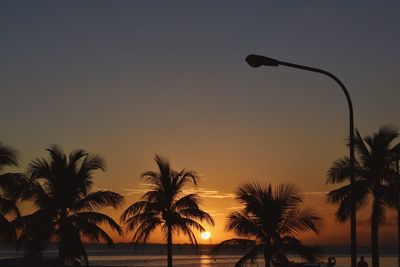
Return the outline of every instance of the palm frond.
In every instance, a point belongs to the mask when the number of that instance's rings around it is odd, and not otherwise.
[[[400,159],[400,143],[398,143],[391,148],[391,152],[393,155],[395,160]]]
[[[249,237],[254,236],[259,237],[263,236],[262,233],[261,225],[254,221],[246,214],[242,212],[233,212],[228,215],[228,222],[226,226],[226,230],[230,231],[232,230],[240,237]]]
[[[176,175],[177,179],[177,188],[183,188],[186,184],[190,182],[194,184],[194,186],[197,186],[197,182],[199,178],[199,177],[195,171],[191,170],[192,171],[186,171],[184,168],[181,172]]]
[[[314,208],[306,205],[301,205],[297,207],[290,210],[285,216],[283,226],[279,229],[283,234],[287,234],[296,235],[302,232],[308,231],[312,231],[319,234],[319,230],[318,223],[322,220],[317,214]]]
[[[103,241],[107,242],[108,246],[112,246],[113,245],[113,241],[109,234],[97,225],[96,224],[83,219],[78,216],[77,217],[71,218],[71,221],[77,228],[82,235],[82,236],[94,241],[99,241],[103,240]]]
[[[211,225],[215,225],[215,222],[213,218],[206,212],[198,208],[190,208],[186,209],[180,210],[178,214],[182,216],[187,218],[194,219],[202,221],[204,220],[205,221],[209,224]]]
[[[258,184],[254,181],[251,183],[245,183],[241,184],[235,192],[236,198],[240,203],[245,205],[246,206],[251,206],[251,204],[258,202],[257,197],[257,196],[261,195],[262,190],[259,184]]]
[[[350,179],[351,174],[350,161],[349,157],[344,157],[340,159],[339,159],[334,162],[332,166],[329,170],[327,176],[327,183],[335,184],[337,183],[341,183]]]
[[[127,224],[127,226],[126,230],[128,231],[132,231],[133,230],[139,225],[146,221],[156,219],[162,221],[161,217],[159,212],[153,212],[147,211],[145,212],[136,214],[128,218],[123,222]]]
[[[135,243],[139,243],[141,242],[144,244],[147,240],[151,233],[158,227],[162,225],[162,221],[158,218],[151,218],[151,219],[143,221],[137,228],[136,231],[133,236],[133,240]]]
[[[34,180],[40,178],[52,179],[53,177],[53,172],[51,167],[49,163],[46,159],[42,158],[38,158],[29,163],[28,170],[29,176],[30,174],[30,179]]]
[[[41,253],[47,246],[49,241],[55,232],[55,224],[53,220],[53,215],[51,211],[46,209],[41,209],[36,211],[31,214],[18,217],[12,221],[13,226],[19,232],[19,236],[17,242],[17,249],[23,249],[25,256],[30,257],[35,257],[41,255]]]
[[[93,175],[93,172],[97,170],[105,171],[105,162],[100,156],[93,154],[87,154],[83,159],[81,164],[78,170],[77,169],[76,177],[78,181],[80,181],[81,184],[79,189],[81,190],[83,194],[87,194],[91,189],[93,183],[92,179]]]
[[[89,212],[78,212],[73,215],[70,216],[71,219],[78,217],[81,219],[93,224],[103,224],[110,227],[111,229],[115,231],[120,235],[122,235],[122,230],[120,226],[110,217],[104,214],[98,212],[94,212],[93,211]]]
[[[29,182],[29,186],[28,184],[25,189],[21,191],[21,197],[20,195],[21,200],[25,201],[29,201],[33,203],[34,203],[34,205],[40,209],[44,209],[50,207],[48,206],[52,205],[51,195],[51,191],[49,196],[47,191],[44,189],[42,184],[36,181],[32,181],[34,182]]]
[[[192,209],[199,209],[199,205],[200,197],[198,194],[192,193],[194,194],[190,194],[186,195],[179,199],[175,201],[172,207],[173,210],[179,210],[191,208]]]
[[[328,193],[328,202],[333,203],[339,203],[339,207],[336,213],[336,217],[340,222],[344,222],[348,220],[350,216],[351,210],[353,206],[357,209],[364,207],[368,202],[368,197],[369,189],[364,181],[357,181],[352,185],[347,185],[340,188],[332,191]]]
[[[18,166],[18,154],[16,150],[8,146],[3,145],[0,141],[0,170],[4,169],[4,167],[13,166]]]
[[[70,169],[70,171],[72,171],[76,172],[77,170],[77,166],[79,161],[83,158],[89,155],[85,150],[81,149],[77,149],[70,152],[68,156],[69,167],[73,169]]]
[[[380,185],[379,188],[379,196],[380,198],[385,204],[386,205],[392,208],[397,208],[399,205],[399,187],[395,185],[390,184],[388,185]]]
[[[191,227],[196,228],[191,225],[191,224],[184,222],[181,221],[181,223],[177,223],[172,226],[173,228],[173,230],[177,231],[179,235],[180,230],[181,231],[187,236],[189,237],[190,244],[194,246],[196,249],[197,252],[197,245],[198,243],[195,235],[191,229]],[[201,224],[200,227],[202,228]],[[198,227],[197,229],[199,229]]]
[[[121,195],[115,192],[111,191],[100,190],[90,194],[79,200],[73,205],[72,210],[77,211],[86,210],[90,211],[102,208],[108,207],[119,208],[123,203],[124,197]]]
[[[156,188],[160,188],[162,186],[160,182],[160,174],[156,172],[151,171],[147,171],[143,173],[142,174],[141,176],[144,181],[152,185],[156,190]]]
[[[162,206],[157,202],[141,201],[137,201],[127,208],[122,214],[120,218],[121,223],[122,222],[126,222],[129,218],[130,217],[138,215],[143,213],[144,214],[148,213],[151,214],[155,213],[157,214],[161,214],[162,210]]]
[[[18,173],[6,173],[0,175],[0,194],[5,198],[14,199],[18,199],[22,194],[22,192],[28,188],[30,183],[24,174]]]
[[[158,167],[159,171],[158,177],[161,188],[165,191],[169,191],[169,190],[171,186],[171,182],[172,178],[176,172],[171,169],[170,165],[168,160],[156,154],[155,159],[156,163]],[[151,183],[153,179],[149,179],[151,180],[146,180]]]
[[[299,190],[296,186],[289,184],[280,184],[275,187],[275,191],[273,197],[269,196],[265,198],[265,194],[263,194],[263,206],[267,207],[271,205],[276,206],[281,212],[283,214],[290,211],[295,208],[303,202],[299,194]],[[271,188],[272,186],[270,183],[269,187]]]
[[[201,224],[194,220],[189,218],[179,217],[178,217],[174,223],[173,222],[172,227],[174,227],[177,229],[182,228],[182,226],[187,227],[193,228],[200,232],[204,232],[205,230],[205,229]]]
[[[68,163],[67,161],[67,157],[60,146],[55,144],[54,144],[49,147],[49,148],[45,150],[48,151],[50,155],[50,165],[53,172],[56,176],[62,176],[67,168]]]

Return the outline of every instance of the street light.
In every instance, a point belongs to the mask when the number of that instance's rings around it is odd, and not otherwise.
[[[354,137],[354,129],[353,108],[351,99],[349,93],[344,85],[336,76],[331,73],[321,69],[300,65],[281,61],[271,58],[263,56],[251,54],[246,57],[246,62],[252,67],[256,68],[262,66],[271,66],[275,67],[281,65],[304,70],[315,72],[327,75],[338,83],[345,95],[347,100],[349,112],[349,140],[350,144],[349,148],[350,160],[350,185],[354,184],[355,177],[354,168],[355,160]],[[356,227],[356,211],[354,205],[353,205],[350,216],[351,220],[351,266],[356,267],[357,255]]]

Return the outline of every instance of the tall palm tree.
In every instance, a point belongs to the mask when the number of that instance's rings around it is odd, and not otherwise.
[[[16,233],[12,223],[8,219],[14,219],[21,215],[17,204],[19,198],[19,194],[24,184],[25,178],[22,174],[16,173],[4,173],[0,175],[0,239],[2,240],[9,241],[15,239]],[[17,152],[13,148],[3,145],[0,141],[0,171],[2,171],[7,167],[18,166]]]
[[[82,237],[97,241],[102,240],[112,245],[113,241],[107,232],[102,229],[100,225],[107,225],[118,234],[122,233],[120,226],[110,217],[102,213],[95,211],[107,207],[119,208],[123,201],[123,197],[116,192],[102,190],[93,192],[93,175],[96,170],[104,170],[104,162],[99,156],[87,153],[83,150],[76,150],[66,155],[59,146],[54,145],[47,149],[50,159],[38,158],[30,163],[29,170],[30,188],[25,193],[24,198],[31,200],[37,209],[31,214],[18,218],[15,222],[20,231],[19,244],[24,249],[26,256],[39,256],[46,247],[49,241],[58,241],[60,263],[64,264],[71,260],[83,258],[88,265],[85,249],[83,245]]]
[[[232,212],[228,216],[227,230],[233,230],[239,237],[228,240],[222,242],[214,248],[212,252],[215,253],[227,246],[232,246],[243,245],[247,250],[245,255],[236,263],[236,267],[244,266],[249,261],[254,262],[258,254],[263,254],[266,267],[272,266],[287,266],[289,261],[286,255],[288,253],[298,255],[310,261],[314,261],[319,252],[317,247],[304,245],[296,236],[301,232],[310,231],[318,233],[318,223],[320,220],[313,208],[304,205],[297,189],[293,185],[281,184],[274,188],[269,184],[266,188],[257,183],[255,182],[242,184],[235,192],[236,198],[244,207],[239,211]]]
[[[188,236],[191,243],[197,246],[197,239],[191,228],[201,231],[205,231],[204,227],[197,221],[204,221],[214,226],[214,220],[208,213],[200,209],[199,204],[199,195],[195,193],[184,195],[183,189],[188,183],[192,183],[196,186],[198,178],[197,174],[193,171],[187,171],[184,169],[178,172],[172,169],[168,161],[156,155],[155,160],[158,166],[159,172],[148,171],[142,174],[144,181],[151,184],[151,188],[142,196],[140,201],[136,202],[127,208],[123,213],[120,220],[127,225],[127,231],[134,231],[133,240],[136,243],[145,243],[148,239],[150,235],[155,229],[160,227],[167,241],[167,259],[168,267],[172,267],[172,247],[173,243],[172,236],[174,232],[181,232]]]
[[[379,267],[379,254],[378,231],[379,225],[385,220],[385,207],[392,206],[397,198],[396,192],[390,183],[397,174],[393,162],[394,153],[396,149],[392,146],[393,142],[399,135],[397,130],[391,127],[385,126],[371,136],[361,137],[360,133],[356,131],[355,141],[356,155],[356,164],[355,168],[356,180],[352,186],[349,184],[328,193],[328,202],[339,204],[339,207],[336,216],[341,222],[347,221],[350,215],[350,209],[353,204],[358,209],[367,205],[368,201],[368,196],[372,195],[371,232],[371,241],[372,267]],[[349,158],[343,158],[334,162],[328,173],[327,183],[335,184],[349,181]]]

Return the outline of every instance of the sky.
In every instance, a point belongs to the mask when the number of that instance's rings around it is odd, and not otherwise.
[[[202,197],[202,207],[216,218],[216,227],[207,226],[212,235],[211,242],[216,243],[234,235],[224,230],[226,215],[239,207],[232,194],[242,182],[255,180],[265,184],[294,183],[300,187],[307,202],[315,206],[324,220],[321,235],[303,234],[303,241],[315,244],[349,244],[349,227],[336,222],[334,217],[335,207],[325,203],[325,194],[334,187],[325,184],[327,171],[334,160],[348,153],[345,145],[348,132],[348,113],[346,99],[337,84],[328,77],[315,73],[281,67],[252,69],[243,60],[251,52],[286,61],[325,69],[337,75],[347,87],[353,100],[356,127],[365,136],[388,124],[397,126],[400,109],[398,102],[400,78],[397,64],[400,58],[399,12],[400,1],[387,1],[383,4],[373,1],[254,1],[250,4],[243,1],[95,1],[1,1],[0,6],[0,84],[1,142],[16,148],[20,152],[21,166],[17,171],[24,171],[29,162],[38,156],[46,156],[46,148],[55,143],[61,145],[66,152],[79,147],[100,155],[107,161],[107,171],[96,175],[95,188],[114,190],[126,196],[126,206],[137,201],[145,189],[139,175],[147,170],[156,170],[154,154],[169,158],[174,169],[189,168],[202,174],[198,190]],[[387,223],[380,230],[381,244],[395,244],[395,215],[389,211]],[[369,209],[359,212],[359,240],[361,245],[369,245]],[[117,219],[123,209],[105,211]],[[162,242],[162,236],[156,232],[149,241]],[[130,241],[131,233],[121,237],[116,237],[116,241]],[[189,241],[180,235],[174,241],[183,243]]]

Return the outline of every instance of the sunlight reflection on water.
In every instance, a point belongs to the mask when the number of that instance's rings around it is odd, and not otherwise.
[[[89,256],[89,260],[92,265],[105,266],[124,266],[147,267],[157,267],[166,266],[166,257],[161,255],[153,256],[112,255],[104,255],[102,256]],[[240,257],[236,255],[221,255],[217,256],[203,255],[177,255],[173,257],[174,266],[185,267],[230,267],[234,265]],[[381,266],[387,267],[396,266],[397,261],[397,257],[387,257],[389,256],[380,258]],[[350,267],[350,257],[346,256],[336,256],[337,263],[336,267]],[[264,266],[263,258],[259,258],[256,263],[252,265],[250,264],[245,265],[246,267],[255,266]],[[365,257],[370,267],[371,265],[371,261],[370,257]],[[301,261],[297,257],[290,260]],[[326,267],[326,264],[321,264],[321,267]],[[326,260],[326,257],[322,258]]]

